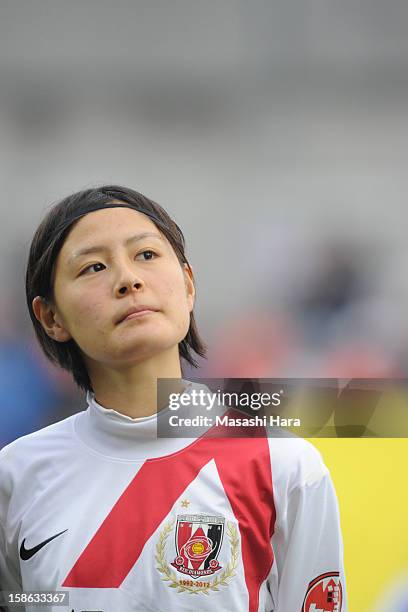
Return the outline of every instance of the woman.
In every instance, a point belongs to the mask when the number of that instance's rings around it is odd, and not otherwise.
[[[182,379],[181,358],[194,365],[193,351],[204,357],[205,348],[198,334],[193,313],[195,293],[193,274],[184,252],[184,238],[179,228],[159,205],[132,190],[114,185],[75,193],[52,208],[39,227],[31,245],[26,278],[27,304],[40,345],[49,359],[71,372],[76,384],[87,393],[88,409],[13,442],[0,452],[0,587],[9,591],[61,591],[69,596],[69,610],[102,610],[106,612],[212,610],[227,612],[345,610],[342,547],[336,499],[329,475],[316,449],[302,439],[220,438],[204,435],[194,440],[157,437],[157,378],[174,379],[187,395],[194,386]]]

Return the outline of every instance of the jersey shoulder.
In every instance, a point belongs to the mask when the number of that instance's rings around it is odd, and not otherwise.
[[[275,484],[282,484],[289,489],[296,487],[309,486],[320,483],[322,479],[329,474],[327,467],[324,463],[320,453],[312,443],[300,437],[292,436],[290,437],[270,437],[268,440],[273,480]]]
[[[44,482],[48,482],[61,472],[62,466],[66,464],[67,450],[73,447],[72,425],[76,414],[34,432],[18,438],[0,450],[0,524],[7,525],[7,521],[25,508],[28,499],[34,499],[35,494]]]
[[[77,413],[62,420],[47,426],[17,439],[3,447],[0,451],[0,475],[7,466],[12,466],[14,463],[21,464],[27,461],[32,462],[38,456],[52,453],[66,446],[72,439],[72,427]]]

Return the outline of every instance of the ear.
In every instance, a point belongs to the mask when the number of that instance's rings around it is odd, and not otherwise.
[[[38,320],[49,337],[58,342],[65,342],[71,339],[71,335],[64,326],[54,306],[49,302],[40,296],[36,296],[33,300],[32,305],[33,311],[37,320]]]
[[[190,265],[185,262],[183,266],[184,268],[185,282],[186,286],[187,298],[188,303],[190,312],[193,310],[195,298],[195,288],[193,271]]]

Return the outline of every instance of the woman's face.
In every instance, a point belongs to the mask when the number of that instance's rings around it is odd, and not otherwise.
[[[58,256],[55,270],[54,293],[55,318],[61,327],[59,340],[74,339],[86,357],[106,365],[135,364],[178,345],[187,334],[194,301],[194,288],[191,272],[187,266],[182,267],[170,243],[147,216],[131,209],[118,207],[98,210],[90,213],[81,218],[72,229]],[[134,308],[146,311],[122,320],[127,312]]]

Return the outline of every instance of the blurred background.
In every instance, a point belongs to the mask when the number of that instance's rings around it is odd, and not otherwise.
[[[183,228],[197,281],[197,319],[210,353],[198,374],[216,377],[405,377],[408,369],[407,191],[408,91],[408,4],[402,0],[343,2],[316,0],[308,3],[223,0],[216,2],[105,0],[65,3],[60,0],[27,2],[5,0],[0,9],[0,171],[2,179],[0,261],[0,410],[0,445],[84,408],[84,400],[67,375],[48,364],[36,345],[25,304],[24,285],[25,264],[32,235],[51,203],[74,191],[107,182],[131,186],[162,204]],[[341,506],[351,612],[400,612],[407,608],[408,539],[405,511],[407,497],[404,484],[408,445],[406,440],[315,440],[333,474]]]

